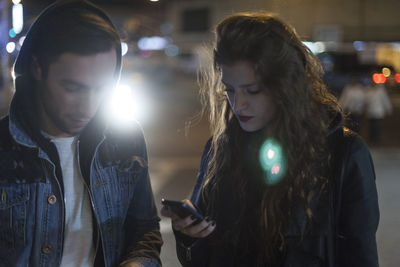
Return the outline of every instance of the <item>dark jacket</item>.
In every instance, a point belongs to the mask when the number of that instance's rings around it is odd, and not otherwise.
[[[86,9],[105,18],[112,25],[106,15],[96,7],[85,1],[65,1],[51,6],[43,12],[30,29],[15,65],[16,79],[16,93],[11,104],[9,115],[0,121],[0,266],[59,266],[62,257],[65,219],[65,203],[62,173],[56,146],[40,133],[38,116],[33,99],[35,99],[29,74],[30,58],[32,45],[35,41],[35,33],[42,23],[49,23],[46,19],[48,14],[58,9],[73,6]],[[146,146],[141,127],[133,121],[126,133],[108,125],[99,111],[79,136],[78,147],[79,166],[88,191],[93,213],[95,256],[95,266],[117,266],[121,263],[134,261],[148,267],[161,265],[159,255],[162,241],[159,229],[159,222],[149,179]],[[119,53],[118,64],[114,75],[117,81],[120,72],[121,58]]]
[[[305,215],[300,211],[294,215],[293,222],[287,231],[285,238],[287,245],[287,249],[281,267],[320,266],[328,267],[337,266],[358,266],[366,267],[378,266],[377,249],[375,235],[379,220],[379,211],[374,168],[368,148],[358,135],[342,127],[341,116],[337,116],[335,125],[330,132],[328,138],[328,143],[333,155],[332,163],[334,167],[332,173],[327,197],[324,203],[312,203],[311,206],[321,206],[325,208],[313,210],[313,214],[322,219],[310,229],[301,240],[301,224],[306,221]],[[210,244],[213,235],[203,239],[191,239],[179,232],[175,232],[178,257],[183,266],[234,266],[238,263],[232,262],[232,256],[227,255],[211,259]],[[203,154],[197,181],[191,199],[193,203],[199,207],[204,200],[201,193],[207,168],[210,146],[210,140],[206,146]]]

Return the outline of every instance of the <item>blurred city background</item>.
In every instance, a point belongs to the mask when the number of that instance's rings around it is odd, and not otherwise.
[[[227,15],[242,11],[270,11],[279,14],[294,26],[306,45],[318,56],[325,70],[324,79],[328,87],[340,100],[346,110],[352,112],[352,117],[358,124],[348,125],[358,131],[370,147],[375,165],[381,213],[381,220],[377,235],[380,267],[400,267],[400,194],[400,31],[399,0],[181,0],[92,0],[110,14],[123,39],[123,68],[119,90],[123,97],[133,102],[127,110],[143,125],[148,145],[152,186],[158,207],[162,198],[180,200],[190,195],[200,161],[203,146],[210,135],[207,120],[198,116],[201,109],[198,95],[197,72],[200,66],[209,64],[209,48],[213,41],[213,26]],[[13,92],[12,75],[12,66],[31,23],[44,7],[54,2],[49,0],[0,0],[0,116],[6,115]],[[179,266],[175,252],[175,243],[169,221],[163,218],[161,222],[161,229],[165,242],[161,255],[164,267]]]

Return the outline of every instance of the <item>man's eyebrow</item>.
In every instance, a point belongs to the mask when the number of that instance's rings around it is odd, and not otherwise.
[[[62,79],[61,82],[62,84],[67,85],[73,85],[79,87],[84,88],[88,87],[86,85],[76,81],[68,79]]]

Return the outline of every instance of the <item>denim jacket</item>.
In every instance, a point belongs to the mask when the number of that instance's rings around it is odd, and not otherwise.
[[[141,129],[136,125],[128,135],[121,136],[109,130],[102,135],[82,134],[79,139],[79,163],[90,197],[94,223],[94,239],[96,251],[96,265],[116,266],[122,262],[137,261],[146,266],[160,266],[159,253],[162,242],[159,230],[159,222],[148,174],[146,148]],[[0,125],[0,266],[56,266],[60,264],[63,248],[65,209],[62,180],[58,175],[59,162],[55,162],[50,154],[36,143],[21,127],[18,121],[13,121],[13,109],[9,117],[2,118]],[[87,143],[89,138],[100,140],[90,149]]]

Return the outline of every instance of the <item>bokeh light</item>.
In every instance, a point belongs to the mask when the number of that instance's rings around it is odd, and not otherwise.
[[[121,52],[122,56],[125,56],[127,54],[128,50],[128,44],[124,42],[121,42]]]
[[[326,47],[324,43],[322,42],[309,42],[303,41],[303,44],[307,46],[312,52],[312,53],[316,54],[323,53],[326,49]]]
[[[374,83],[379,84],[384,84],[386,82],[386,78],[384,74],[380,73],[374,73],[372,76],[372,78],[374,82]]]
[[[20,46],[22,46],[24,41],[26,37],[27,36],[21,36],[18,42]]]
[[[358,51],[363,51],[364,49],[364,42],[360,41],[354,41],[353,43],[353,47]]]
[[[274,157],[275,153],[276,152],[272,149],[269,149],[267,153],[267,155],[268,159],[272,159]]]
[[[16,33],[14,29],[13,28],[9,30],[9,36],[12,38],[16,37],[17,34]]]
[[[179,47],[175,45],[168,45],[165,50],[165,54],[170,57],[173,57],[179,55]]]
[[[383,68],[382,69],[382,73],[385,77],[389,77],[391,74],[391,70],[389,68],[385,67]]]
[[[278,164],[276,164],[272,167],[271,172],[273,174],[279,174],[280,170],[280,165]]]
[[[396,73],[395,76],[395,81],[398,83],[400,83],[400,73]]]
[[[11,42],[7,43],[6,47],[6,51],[11,54],[12,53],[13,53],[16,47],[16,44],[14,42]]]
[[[158,36],[153,36],[151,37],[144,37],[140,38],[138,42],[138,46],[140,50],[161,50],[165,49],[168,44],[168,42],[167,38],[162,37]]]
[[[265,172],[265,183],[269,185],[273,185],[279,183],[285,175],[286,171],[286,161],[281,146],[276,140],[272,139],[267,139],[262,145],[259,152],[259,160],[262,168]]]
[[[19,3],[18,4],[14,4],[12,8],[12,22],[13,28],[16,34],[19,34],[22,30],[24,25],[23,14],[23,5]]]

